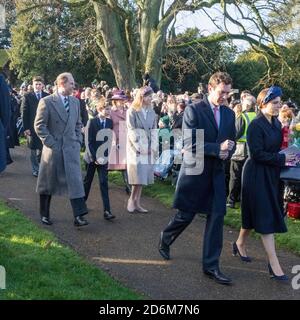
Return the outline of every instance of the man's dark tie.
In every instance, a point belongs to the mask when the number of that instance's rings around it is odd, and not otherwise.
[[[69,108],[70,110],[69,103],[69,97],[65,96],[64,99],[64,106],[67,112],[68,114],[69,112]]]
[[[38,91],[36,95],[37,97],[38,102],[41,98],[41,93],[39,92]]]

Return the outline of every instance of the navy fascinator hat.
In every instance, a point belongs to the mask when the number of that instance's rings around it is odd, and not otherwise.
[[[261,103],[266,104],[272,100],[283,95],[282,90],[279,86],[271,86],[268,90],[267,94]]]

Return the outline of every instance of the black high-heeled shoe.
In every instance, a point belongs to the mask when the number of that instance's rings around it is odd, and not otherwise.
[[[236,242],[235,241],[232,245],[232,248],[233,256],[237,256],[238,255],[243,262],[250,262],[253,260],[250,257],[246,256],[242,256],[237,246]]]
[[[280,276],[275,275],[275,273],[274,273],[270,264],[269,262],[268,264],[268,268],[271,280],[272,279],[274,279],[278,281],[287,281],[289,280],[288,276],[287,276],[284,274]]]

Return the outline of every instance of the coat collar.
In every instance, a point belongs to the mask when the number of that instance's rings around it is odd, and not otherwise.
[[[111,113],[112,117],[115,117],[119,119],[126,120],[126,109],[124,109],[123,113],[118,109],[116,110],[112,110]]]
[[[147,114],[147,119],[145,119],[143,114],[142,110],[138,111],[137,110],[137,115],[141,122],[142,122],[143,126],[143,127],[147,132],[152,128],[149,128],[149,125],[148,127],[147,122],[149,122],[151,114],[150,109]]]
[[[98,116],[94,119],[97,119],[96,123],[98,127],[99,130],[102,129],[108,128],[109,124],[109,123],[111,119],[110,119],[106,117],[105,120],[105,124],[104,128],[101,128],[101,120],[99,116]]]
[[[62,101],[58,93],[56,92],[52,94],[53,100],[53,105],[55,109],[59,115],[61,119],[65,122],[67,122],[70,115],[74,108],[72,106],[72,99],[69,99],[70,103],[70,107],[69,112],[68,114],[67,111],[66,111]]]
[[[272,119],[272,123],[270,123],[266,117],[260,112],[259,112],[257,116],[258,119],[259,117],[264,124],[272,128],[275,128],[281,131],[282,127],[281,124],[277,118],[273,116]]]

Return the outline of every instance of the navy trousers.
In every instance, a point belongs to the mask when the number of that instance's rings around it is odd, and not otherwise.
[[[224,213],[219,213],[213,212],[208,214],[206,224],[204,236],[203,247],[203,258],[202,262],[203,266],[203,270],[215,270],[219,268],[219,259],[221,254],[223,243],[223,233]],[[162,240],[166,245],[170,246],[175,240],[192,221],[194,218],[196,213],[188,212],[184,212],[179,210],[176,214],[174,218],[170,221],[168,225],[164,230],[162,234]]]

